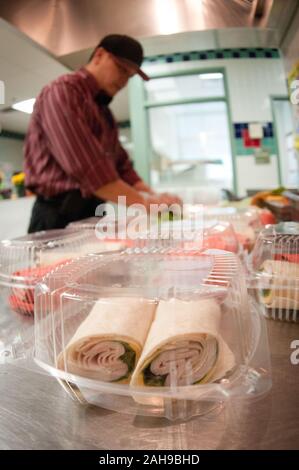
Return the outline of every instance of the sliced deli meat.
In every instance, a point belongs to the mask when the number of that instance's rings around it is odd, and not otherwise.
[[[58,367],[70,373],[92,379],[108,382],[129,383],[132,373],[139,358],[149,329],[152,322],[156,307],[154,303],[143,299],[123,297],[119,298],[102,299],[96,302],[90,313],[80,325],[74,335],[58,357]]]
[[[172,299],[168,301],[160,301],[156,312],[155,319],[152,324],[140,358],[132,377],[131,386],[158,386],[162,387],[173,386],[186,386],[211,382],[222,377],[235,366],[234,356],[219,334],[221,317],[221,309],[218,303],[212,299],[205,299],[198,301],[184,301],[176,299]]]

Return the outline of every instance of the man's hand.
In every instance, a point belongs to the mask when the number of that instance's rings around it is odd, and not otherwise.
[[[133,187],[129,185],[122,180],[119,179],[100,188],[95,192],[95,196],[106,201],[110,201],[114,203],[118,203],[118,197],[122,196],[126,197],[126,205],[129,206],[133,204],[145,204],[145,199],[143,195]]]
[[[181,199],[176,196],[167,193],[159,194],[153,192],[151,193],[142,193],[138,191],[133,187],[129,185],[123,181],[119,179],[100,188],[94,193],[98,198],[117,203],[119,196],[126,196],[126,205],[129,206],[136,203],[144,205],[149,213],[151,204],[155,204],[160,205],[164,204],[168,207],[174,204],[182,205]]]
[[[164,194],[159,194],[149,195],[146,199],[145,197],[145,202],[146,208],[149,213],[150,209],[150,205],[165,205],[165,211],[167,211],[169,207],[173,205],[177,205],[182,206],[182,202],[181,199],[173,195],[171,195],[167,193],[162,193]]]
[[[159,204],[168,204],[166,205],[177,204],[182,205],[182,200],[178,197],[174,195],[167,193],[156,193],[151,187],[147,185],[144,181],[140,180],[134,185],[134,189],[135,189],[140,192],[146,193],[151,196],[158,199],[159,200]]]
[[[168,193],[163,193],[159,194],[159,196],[165,203],[169,205],[173,204],[177,204],[181,206],[182,206],[183,202],[178,196]]]

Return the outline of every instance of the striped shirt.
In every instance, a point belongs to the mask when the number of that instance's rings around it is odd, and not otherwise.
[[[36,101],[25,141],[24,151],[25,161],[25,185],[38,195],[49,197],[74,189],[80,189],[83,197],[89,197],[94,194],[97,189],[120,178],[132,186],[141,179],[134,170],[128,155],[119,142],[117,125],[111,112],[107,106],[96,101],[100,91],[95,79],[84,67],[76,72],[64,75],[43,88]]]

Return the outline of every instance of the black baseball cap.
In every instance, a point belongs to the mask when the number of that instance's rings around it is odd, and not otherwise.
[[[104,48],[108,52],[114,55],[118,59],[129,65],[135,69],[136,73],[140,75],[142,79],[148,81],[149,77],[142,71],[140,67],[143,61],[143,49],[141,45],[138,41],[131,37],[124,35],[114,34],[106,36],[101,40],[96,49],[100,47]]]

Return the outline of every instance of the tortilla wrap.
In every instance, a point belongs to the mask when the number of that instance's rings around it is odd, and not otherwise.
[[[83,321],[66,347],[60,354],[58,358],[58,368],[76,375],[107,382],[128,383],[132,373],[139,358],[156,309],[156,304],[139,298],[122,298],[102,299],[96,302],[87,318]]]

